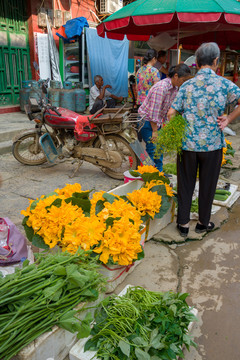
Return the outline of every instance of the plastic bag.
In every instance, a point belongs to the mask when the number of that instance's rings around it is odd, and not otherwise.
[[[27,245],[27,241],[25,237],[21,233],[18,229],[15,224],[12,223],[10,219],[6,218],[0,218],[0,225],[3,230],[6,231],[6,226],[7,228],[7,232],[8,232],[6,241],[6,245],[2,246],[0,246],[0,266],[4,265],[8,265],[12,263],[16,263],[21,261],[22,258],[27,258],[28,254]]]

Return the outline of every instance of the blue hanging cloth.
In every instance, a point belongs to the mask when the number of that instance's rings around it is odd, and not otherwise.
[[[95,75],[101,75],[104,81],[104,85],[109,84],[113,87],[109,90],[113,95],[119,96],[128,97],[128,60],[129,42],[126,38],[123,40],[114,40],[98,36],[96,29],[90,28],[86,30],[87,49],[89,57],[92,79],[93,80]]]
[[[73,40],[76,40],[77,37],[81,35],[82,32],[84,27],[89,27],[89,25],[86,18],[84,17],[79,17],[67,21],[65,25],[61,26],[56,34],[57,35],[63,39],[64,41],[69,42]]]

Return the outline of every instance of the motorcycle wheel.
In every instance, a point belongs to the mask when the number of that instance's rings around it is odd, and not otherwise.
[[[37,150],[36,149],[36,141],[38,142],[38,138],[37,134],[35,133],[30,133],[20,136],[13,144],[12,149],[12,153],[16,160],[25,165],[29,165],[33,166],[36,165],[40,165],[46,162],[47,160],[43,151],[38,143]]]
[[[140,162],[137,157],[133,150],[130,146],[127,140],[126,140],[122,137],[118,135],[106,135],[105,138],[109,150],[118,151],[122,158],[122,163],[120,167],[118,168],[110,169],[112,168],[103,168],[102,166],[101,170],[107,175],[115,179],[124,179],[124,172],[130,170],[136,170]],[[97,139],[93,145],[93,146],[97,148],[102,148],[101,143],[99,139]]]

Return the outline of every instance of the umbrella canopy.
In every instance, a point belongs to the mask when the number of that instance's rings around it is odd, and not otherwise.
[[[204,41],[216,41],[223,49],[229,46],[233,49],[239,49],[240,45],[239,41],[240,37],[240,1],[236,0],[144,0],[138,0],[120,9],[97,26],[98,35],[104,37],[106,33],[108,38],[122,40],[126,34],[129,40],[138,40],[145,41],[149,40],[150,35],[155,36],[163,32],[166,32],[173,37],[180,39],[185,48],[195,48]],[[194,44],[192,37],[194,35]]]

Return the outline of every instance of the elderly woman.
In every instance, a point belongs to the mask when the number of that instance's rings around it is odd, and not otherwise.
[[[168,116],[171,117],[178,112],[186,119],[187,123],[186,139],[183,140],[182,153],[177,160],[178,194],[178,204],[177,227],[181,236],[187,237],[189,231],[190,211],[193,193],[196,181],[197,171],[199,167],[199,219],[195,229],[196,233],[200,233],[213,230],[215,226],[213,222],[209,222],[210,218],[212,205],[222,162],[222,149],[225,145],[224,136],[221,129],[230,121],[236,118],[240,113],[240,109],[239,105],[229,117],[227,121],[223,115],[226,105],[236,102],[240,103],[240,89],[232,82],[222,77],[216,75],[220,53],[219,46],[215,43],[204,43],[196,50],[196,59],[199,70],[196,76],[185,83],[181,87],[178,94],[169,111]]]
[[[177,94],[178,89],[190,76],[190,68],[185,64],[179,64],[179,65],[171,67],[169,71],[169,77],[164,79],[153,86],[149,91],[148,95],[139,109],[138,112],[141,116],[144,116],[145,121],[144,125],[141,130],[142,137],[146,144],[146,149],[151,159],[154,161],[155,165],[161,173],[163,169],[163,155],[159,158],[155,158],[154,156],[156,145],[152,142],[157,139],[157,134],[162,125],[167,119],[167,114],[170,107]]]

